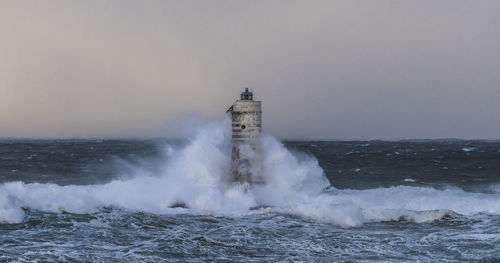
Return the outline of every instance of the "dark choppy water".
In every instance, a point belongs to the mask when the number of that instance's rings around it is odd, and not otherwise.
[[[227,170],[227,137],[214,133],[188,142],[96,140],[46,140],[34,141],[4,140],[0,142],[0,262],[22,261],[123,262],[201,261],[232,262],[264,261],[371,262],[375,261],[438,262],[500,262],[500,142],[474,141],[413,141],[391,142],[376,141],[330,142],[286,142],[286,150],[278,145],[265,149],[264,167],[272,187],[249,193],[222,183],[219,175]],[[321,167],[334,188],[323,190],[322,172]],[[175,202],[184,202],[189,208],[168,208]],[[320,166],[310,158],[306,154],[316,157]]]

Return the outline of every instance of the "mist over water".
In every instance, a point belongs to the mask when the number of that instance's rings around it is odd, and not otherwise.
[[[164,145],[164,162],[155,174],[136,166],[132,178],[116,180],[100,185],[73,185],[61,186],[54,184],[11,182],[0,186],[2,210],[0,220],[10,223],[18,223],[23,221],[23,207],[52,212],[93,213],[104,207],[113,206],[132,210],[163,214],[172,213],[172,204],[186,204],[189,212],[204,213],[243,214],[253,207],[266,206],[341,226],[358,226],[366,222],[394,220],[403,217],[419,222],[431,221],[453,212],[465,215],[471,215],[482,212],[500,214],[500,200],[496,194],[468,193],[460,189],[437,190],[430,188],[402,186],[364,190],[337,190],[333,188],[325,189],[331,185],[314,157],[301,153],[292,153],[273,137],[265,135],[261,138],[262,150],[262,175],[267,184],[262,185],[254,185],[249,191],[247,186],[230,182],[230,132],[227,118],[221,122],[207,124],[200,128],[184,147],[175,147],[168,144]],[[496,191],[495,185],[491,188]]]
[[[447,235],[455,227],[471,228],[464,235],[489,243],[500,240],[500,232],[489,227],[500,225],[500,182],[483,187],[484,191],[468,191],[464,188],[451,185],[423,185],[426,176],[405,176],[390,186],[353,189],[346,187],[335,187],[335,177],[340,179],[341,169],[325,173],[312,153],[322,147],[338,151],[343,147],[328,148],[328,143],[303,142],[299,147],[288,147],[271,136],[263,135],[261,139],[262,155],[262,176],[266,183],[251,186],[230,182],[231,151],[230,126],[228,119],[201,125],[185,143],[162,142],[157,145],[158,153],[153,159],[144,147],[142,159],[129,154],[136,162],[119,159],[118,165],[127,166],[126,175],[120,174],[120,169],[107,181],[89,184],[73,175],[75,183],[39,182],[45,175],[31,181],[4,180],[0,187],[0,231],[14,237],[16,231],[26,231],[35,236],[41,234],[39,224],[58,233],[60,225],[95,234],[118,227],[122,231],[130,231],[137,226],[144,231],[145,238],[154,244],[181,231],[189,232],[182,242],[188,242],[183,250],[201,245],[190,241],[200,233],[210,253],[218,254],[212,247],[218,242],[246,247],[234,239],[236,234],[225,237],[223,232],[237,231],[236,222],[245,222],[243,227],[245,235],[256,244],[254,253],[263,248],[257,244],[279,240],[292,246],[274,244],[267,260],[277,259],[279,254],[298,259],[333,259],[349,249],[360,252],[348,254],[350,258],[364,260],[362,250],[368,248],[363,240],[367,238],[379,249],[394,259],[407,260],[422,258],[420,254],[430,242],[447,242],[451,245],[423,258],[441,258],[461,237]],[[411,236],[406,248],[388,247],[372,235],[382,228],[398,226],[414,228],[411,233],[387,232],[385,238]],[[150,245],[145,245],[150,254],[124,252],[122,246],[113,246],[111,239],[105,244],[112,247],[113,257],[131,260],[166,259]],[[364,143],[352,146],[365,151],[354,160],[365,158],[371,153],[370,147],[375,147],[377,154],[391,159],[417,152],[422,155],[425,151],[392,149],[390,156],[382,151],[383,147]],[[325,246],[333,241],[323,235],[332,231],[340,232],[351,247],[341,253]],[[459,152],[468,155],[485,153],[484,146],[468,147],[457,146]],[[170,224],[181,220],[172,226],[175,232],[163,232],[164,236],[150,233],[148,229]],[[5,247],[0,251],[29,260],[30,256]],[[65,243],[78,240],[80,245],[93,240],[79,240],[89,234],[66,237]],[[45,259],[61,260],[69,248],[53,251],[56,256]],[[416,257],[403,257],[401,250],[419,250]],[[301,246],[300,242],[311,242],[309,234],[325,242]],[[451,239],[438,241],[432,234],[442,232]],[[98,154],[93,142],[73,142],[80,143]],[[44,157],[39,154],[30,153],[23,162]],[[295,245],[309,254],[297,255],[292,253]],[[485,248],[491,253],[499,253],[500,249],[495,246]],[[368,168],[360,167],[351,171],[354,176]],[[321,162],[328,164],[333,154],[326,158],[320,154]],[[104,259],[111,252],[101,251],[90,255],[102,255]],[[370,180],[360,175],[349,180],[357,181]],[[260,228],[271,235],[252,234]],[[471,259],[469,255],[461,253],[454,258]],[[227,258],[241,253],[225,251]],[[357,151],[349,150],[341,156],[350,156]],[[281,234],[275,232],[285,226],[290,227]],[[55,217],[53,225],[43,218]],[[97,161],[105,168],[105,163],[100,156]],[[138,242],[132,238],[127,248]],[[77,254],[71,259],[81,259],[83,254]],[[13,168],[10,179],[19,172]],[[440,151],[432,146],[428,153]],[[305,144],[308,153],[300,150]],[[416,144],[409,145],[415,148],[424,146]],[[87,164],[80,170],[90,169]],[[112,145],[104,141],[97,144]],[[179,203],[188,208],[179,208]],[[132,227],[129,218],[134,218]],[[355,232],[362,236],[352,236]],[[182,260],[185,256],[177,255]]]
[[[22,206],[49,212],[93,213],[103,207],[112,206],[133,210],[164,214],[171,212],[171,206],[180,203],[185,204],[192,212],[213,213],[242,213],[255,206],[275,206],[286,205],[292,200],[297,200],[319,193],[330,184],[315,159],[311,157],[297,157],[288,152],[281,143],[269,136],[262,136],[263,174],[267,181],[266,185],[253,187],[249,192],[247,186],[232,183],[229,177],[231,161],[230,131],[227,119],[221,122],[208,124],[201,128],[185,146],[178,148],[168,145],[164,146],[164,162],[155,174],[136,167],[132,178],[112,181],[101,185],[63,185],[15,182],[6,183],[0,186],[3,213],[0,214],[0,220],[11,223],[22,222]]]

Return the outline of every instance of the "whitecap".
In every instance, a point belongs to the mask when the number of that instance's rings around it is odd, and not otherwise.
[[[463,150],[462,151],[466,152],[470,152],[476,150],[476,147],[465,147],[461,149]]]
[[[262,135],[262,175],[267,183],[249,188],[245,185],[229,183],[231,157],[230,130],[230,120],[226,119],[220,122],[204,124],[183,148],[165,145],[165,162],[154,173],[140,167],[134,169],[135,176],[101,185],[65,185],[13,182],[0,185],[0,221],[10,223],[22,222],[24,216],[23,207],[52,212],[94,213],[105,207],[117,207],[123,209],[161,214],[179,213],[179,209],[188,213],[213,214],[221,214],[229,216],[240,216],[254,212],[253,207],[268,207],[264,211],[291,213],[322,222],[346,227],[359,226],[369,222],[392,221],[405,221],[421,223],[440,219],[453,213],[472,215],[479,213],[500,214],[500,200],[499,191],[496,187],[491,194],[465,192],[460,189],[451,189],[439,190],[431,188],[403,186],[362,190],[333,189],[315,157],[288,151],[279,141],[268,135]],[[170,208],[174,203],[184,203],[190,209]]]

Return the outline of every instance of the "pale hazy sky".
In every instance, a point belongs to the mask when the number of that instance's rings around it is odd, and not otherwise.
[[[256,98],[263,101],[264,130],[281,138],[338,139],[467,138],[500,138],[500,1],[423,0],[407,1],[330,1],[235,1],[122,1],[38,1],[2,0],[0,4],[0,137],[115,137],[172,136],[168,129],[187,114],[197,113],[209,119],[220,119],[245,86],[253,89]]]

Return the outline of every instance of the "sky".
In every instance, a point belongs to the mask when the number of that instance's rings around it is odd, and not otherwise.
[[[266,132],[283,139],[432,139],[437,138],[500,139],[500,1],[425,0],[415,1],[370,0],[322,1],[269,0],[241,1],[232,0],[174,1],[153,0],[139,1],[110,0],[86,1],[42,1],[2,0],[0,4],[0,137],[71,138],[176,137],[175,127],[183,120],[198,116],[205,120],[220,120],[245,87],[253,89],[255,99],[263,100],[263,127]]]

